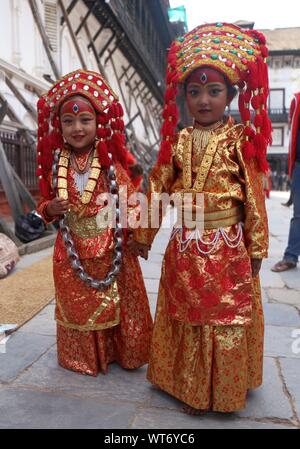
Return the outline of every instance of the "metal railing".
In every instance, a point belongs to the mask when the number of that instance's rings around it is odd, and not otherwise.
[[[283,108],[270,108],[268,111],[270,118],[272,122],[282,122],[287,123],[288,121],[289,113],[289,109]]]
[[[20,133],[8,132],[0,131],[0,137],[8,160],[20,178],[28,189],[33,190],[37,190],[36,165],[36,154],[32,148],[27,143],[24,137]],[[0,191],[3,191],[3,189],[0,182]]]
[[[163,47],[159,41],[156,41],[158,48],[154,48],[153,43],[154,42],[155,24],[152,24],[152,35],[149,30],[151,28],[149,24],[150,14],[147,21],[146,15],[143,23],[141,16],[142,12],[140,12],[138,17],[137,6],[133,8],[132,1],[125,0],[110,0],[109,5],[121,24],[126,34],[134,45],[136,49],[140,54],[142,58],[146,63],[149,69],[154,75],[156,79],[164,79],[165,73],[165,65],[164,67],[165,56]],[[148,7],[142,2],[143,13],[146,14],[145,9]]]
[[[269,108],[268,111],[269,116],[272,122],[277,123],[288,123],[289,111],[289,109],[285,108]],[[238,110],[230,110],[230,115],[234,117],[237,121],[240,121],[240,114]],[[252,110],[251,112],[252,118],[254,113]]]

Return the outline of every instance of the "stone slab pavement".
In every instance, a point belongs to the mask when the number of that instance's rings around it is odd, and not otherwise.
[[[145,379],[146,367],[133,372],[123,370],[116,364],[110,365],[109,373],[95,378],[67,371],[58,366],[56,359],[54,301],[11,336],[6,345],[4,353],[0,353],[0,428],[51,428],[154,429],[216,429],[220,428],[279,429],[300,428],[300,268],[282,274],[272,273],[269,268],[281,257],[286,244],[291,210],[281,205],[287,198],[287,193],[273,192],[267,202],[270,230],[270,258],[263,263],[261,275],[266,328],[264,362],[264,382],[261,388],[250,392],[246,409],[240,412],[229,414],[211,413],[203,417],[191,417],[181,413],[181,402],[152,387]],[[169,229],[161,229],[154,243],[149,260],[141,262],[152,312],[154,315],[163,253],[168,241]],[[53,249],[48,249],[23,257],[17,269],[22,269],[50,254]]]

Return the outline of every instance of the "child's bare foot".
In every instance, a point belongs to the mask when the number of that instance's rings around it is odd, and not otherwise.
[[[210,409],[196,409],[190,406],[186,405],[182,408],[183,412],[189,415],[196,416],[202,416],[206,414],[209,410]]]

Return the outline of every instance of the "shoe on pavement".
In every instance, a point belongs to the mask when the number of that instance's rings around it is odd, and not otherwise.
[[[274,272],[281,272],[286,271],[291,269],[296,268],[297,264],[293,262],[287,261],[282,260],[275,264],[271,269]]]

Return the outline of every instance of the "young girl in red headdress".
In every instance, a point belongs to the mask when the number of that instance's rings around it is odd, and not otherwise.
[[[245,31],[234,25],[220,23],[200,26],[174,42],[169,53],[163,125],[162,130],[163,139],[157,162],[150,176],[149,202],[152,194],[164,193],[184,195],[190,193],[193,199],[192,215],[197,211],[196,196],[200,193],[204,198],[203,232],[184,224],[174,228],[164,258],[148,370],[148,379],[162,390],[174,396],[186,404],[185,411],[190,414],[201,414],[205,411],[231,412],[244,408],[248,389],[256,388],[262,384],[263,338],[264,329],[260,287],[258,275],[263,257],[267,257],[268,231],[261,174],[267,169],[266,150],[271,134],[270,122],[266,110],[268,91],[267,67],[264,59],[267,55],[264,37],[254,30]],[[178,114],[176,100],[178,83],[182,86],[189,111],[194,120],[194,126],[184,129],[175,135]],[[135,229],[132,249],[145,257],[158,229]],[[236,86],[240,89],[239,104],[242,123],[237,126],[232,118],[224,116],[225,110],[234,97]],[[250,120],[250,104],[254,110],[254,127]],[[182,203],[182,217],[190,206]]]
[[[53,260],[53,269],[55,285],[58,363],[65,368],[94,376],[100,371],[107,373],[109,363],[116,361],[123,367],[129,369],[137,368],[148,362],[150,338],[152,329],[152,322],[146,293],[138,260],[128,250],[126,244],[126,229],[122,229],[118,202],[120,189],[126,187],[129,195],[133,192],[126,170],[126,152],[124,138],[123,112],[117,98],[105,80],[98,73],[87,71],[77,71],[67,75],[60,80],[39,100],[38,107],[39,116],[38,171],[40,188],[43,197],[37,209],[47,224],[58,218],[60,227],[55,245]],[[105,219],[112,209],[108,200],[99,201],[100,195],[110,193],[116,204],[116,222],[111,227]]]

